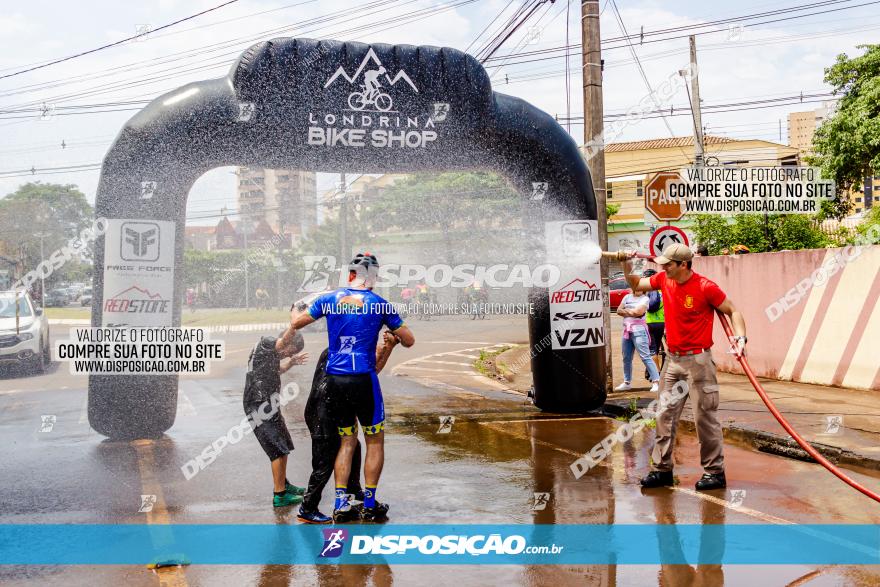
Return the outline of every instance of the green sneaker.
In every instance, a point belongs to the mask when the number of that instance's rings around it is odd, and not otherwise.
[[[296,486],[286,481],[285,487],[285,491],[290,494],[299,496],[303,496],[305,492],[306,488]]]
[[[273,507],[282,507],[289,506],[301,503],[303,501],[303,497],[299,495],[294,495],[294,494],[285,492],[281,495],[273,495]]]

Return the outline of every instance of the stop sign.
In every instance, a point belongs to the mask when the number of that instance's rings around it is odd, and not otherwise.
[[[668,185],[673,182],[682,182],[679,173],[675,172],[660,172],[649,181],[644,191],[645,203],[645,207],[653,216],[662,221],[666,221],[679,220],[683,215],[685,210],[684,201],[673,200],[668,197]]]

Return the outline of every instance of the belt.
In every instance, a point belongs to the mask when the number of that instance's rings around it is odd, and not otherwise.
[[[678,357],[696,355],[711,351],[711,349],[700,349],[698,350],[694,350],[681,352],[677,352],[669,350],[668,353],[674,356]]]

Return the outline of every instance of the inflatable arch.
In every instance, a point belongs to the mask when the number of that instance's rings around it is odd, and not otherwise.
[[[583,261],[584,246],[597,241],[596,204],[589,173],[574,141],[549,115],[515,97],[493,92],[486,72],[473,57],[450,48],[285,38],[258,43],[244,52],[224,78],[191,83],[155,99],[125,124],[105,158],[96,200],[96,215],[110,219],[108,232],[96,242],[92,326],[179,326],[181,318],[185,211],[188,191],[199,176],[214,168],[233,165],[332,172],[355,171],[370,173],[484,169],[502,174],[521,194],[533,265],[549,262],[561,266],[561,281],[549,288],[532,288],[529,297],[534,306],[529,321],[535,404],[546,411],[581,413],[599,408],[605,401],[605,360],[601,289],[598,265]],[[156,437],[172,426],[177,412],[177,375],[92,375],[89,379],[88,415],[92,428],[110,438]]]

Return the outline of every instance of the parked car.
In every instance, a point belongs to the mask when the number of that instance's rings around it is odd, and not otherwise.
[[[70,298],[71,298],[71,301],[75,301],[79,300],[85,288],[82,284],[72,284],[66,288]]]
[[[91,305],[92,301],[92,287],[89,286],[84,288],[81,295],[79,299],[81,306],[87,306]]]
[[[66,289],[59,288],[48,291],[45,297],[44,304],[47,307],[62,307],[68,305],[71,301]]]
[[[30,368],[39,373],[44,372],[50,360],[49,324],[41,308],[36,306],[27,292],[3,291],[0,294],[0,363],[22,365]]]
[[[626,279],[622,277],[609,279],[609,301],[611,310],[616,310],[622,301],[623,297],[632,292],[628,285]]]

